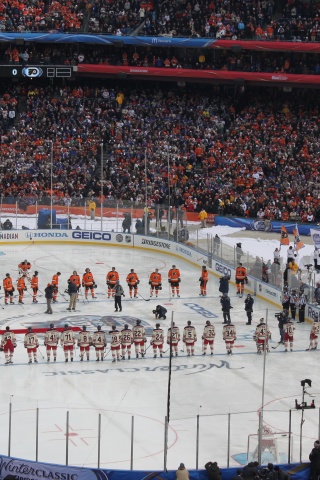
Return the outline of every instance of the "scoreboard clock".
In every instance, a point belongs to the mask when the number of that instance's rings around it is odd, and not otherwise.
[[[2,65],[0,68],[0,77],[23,78],[28,78],[32,79],[35,78],[72,78],[74,74],[74,70],[72,66],[43,66],[45,65],[37,66],[23,66],[19,65],[11,66],[6,66]]]

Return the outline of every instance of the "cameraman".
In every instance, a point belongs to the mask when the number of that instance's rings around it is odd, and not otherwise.
[[[284,344],[284,331],[283,327],[288,321],[288,314],[287,310],[282,312],[274,314],[278,321],[278,325],[280,336],[280,341],[277,343],[280,344]]]
[[[208,474],[208,476],[209,480],[221,480],[221,472],[219,467],[218,466],[217,462],[212,462],[210,461],[205,464],[205,468]]]
[[[5,230],[11,230],[13,226],[12,222],[8,219],[2,224],[2,229]]]
[[[154,315],[155,313],[155,318],[158,319],[166,319],[166,317],[167,309],[164,307],[160,305],[157,305],[155,310],[153,310]]]

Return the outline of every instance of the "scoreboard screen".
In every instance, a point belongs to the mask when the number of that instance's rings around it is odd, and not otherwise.
[[[16,65],[12,66],[8,66],[0,65],[0,77],[23,78],[72,78],[74,73],[73,66],[43,66],[45,65],[37,66],[32,66],[28,65],[26,66]]]

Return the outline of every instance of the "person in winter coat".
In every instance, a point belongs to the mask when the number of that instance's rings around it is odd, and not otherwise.
[[[212,462],[210,461],[205,464],[205,468],[208,474],[208,476],[209,480],[221,480],[221,472],[218,466],[217,462]]]
[[[311,463],[310,468],[310,480],[317,480],[320,474],[320,444],[319,440],[318,440],[314,442],[314,447],[311,452],[309,456],[309,459]]]
[[[182,463],[180,463],[180,465],[177,471],[176,472],[176,480],[189,480],[189,473],[187,469],[186,469],[184,464]]]
[[[115,311],[117,312],[119,308],[120,313],[122,311],[121,296],[125,297],[124,291],[122,286],[120,284],[118,279],[115,286],[113,289],[115,293],[114,297],[115,299]]]
[[[223,295],[224,293],[228,294],[229,290],[229,283],[230,277],[226,274],[222,277],[220,277],[219,282],[220,284],[219,289],[219,293],[220,291]]]

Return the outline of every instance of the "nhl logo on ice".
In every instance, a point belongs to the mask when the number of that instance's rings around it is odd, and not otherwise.
[[[125,242],[127,243],[131,243],[131,236],[130,235],[126,235],[125,238]]]
[[[119,234],[117,234],[116,237],[116,241],[120,243],[123,242],[123,235]]]

